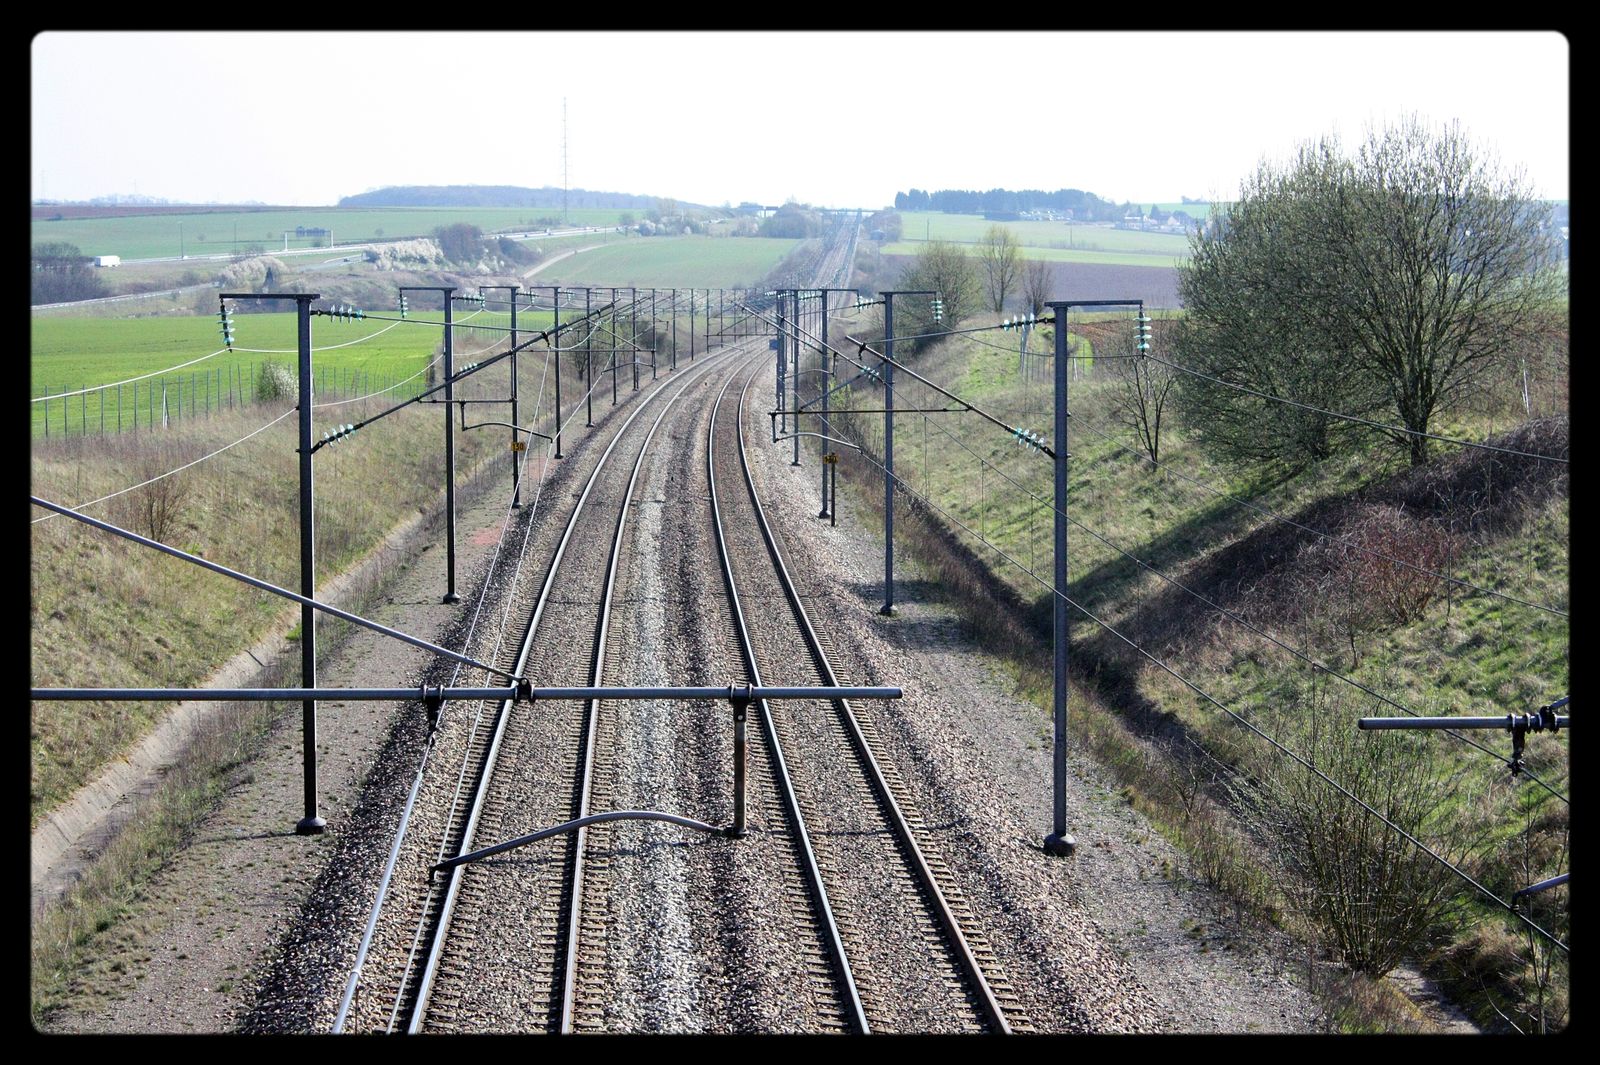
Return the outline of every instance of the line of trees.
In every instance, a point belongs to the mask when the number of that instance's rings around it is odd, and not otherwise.
[[[1011,190],[998,188],[984,191],[947,189],[931,192],[913,188],[906,192],[896,192],[894,209],[904,211],[936,211],[965,214],[1010,213],[1033,210],[1071,211],[1076,221],[1118,221],[1128,212],[1129,204],[1125,201],[1120,204],[1105,200],[1092,193],[1077,189],[1039,190],[1035,189]]]
[[[45,242],[32,245],[30,299],[32,305],[100,298],[108,293],[108,288],[98,274],[91,258],[82,254],[76,245],[63,242]]]

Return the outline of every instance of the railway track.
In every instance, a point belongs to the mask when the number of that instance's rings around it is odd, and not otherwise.
[[[579,947],[604,932],[585,916],[585,882],[601,880],[606,867],[586,868],[590,828],[543,848],[538,858],[501,860],[492,871],[479,866],[456,866],[432,882],[388,1028],[407,1032],[473,1030],[481,1015],[482,966],[475,963],[484,915],[510,893],[538,927],[531,964],[520,983],[536,991],[517,996],[516,1008],[535,1030],[573,1031],[583,1023],[578,998],[586,973]],[[604,683],[616,567],[638,471],[663,419],[691,384],[732,356],[731,352],[703,359],[681,377],[647,394],[612,438],[582,488],[548,566],[525,631],[507,665],[536,684],[587,685]],[[608,757],[613,705],[590,701],[577,714],[546,703],[531,710],[502,702],[474,728],[438,857],[444,860],[528,829],[582,817],[605,802],[609,786]],[[530,780],[567,783],[567,787],[544,787],[537,807],[513,800],[496,771],[506,753],[513,768],[511,789]],[[635,461],[626,469],[612,460],[631,451]],[[502,866],[517,867],[521,876],[497,877]],[[586,588],[602,589],[598,597],[571,593]],[[594,550],[610,539],[610,552]]]
[[[881,757],[877,735],[844,699],[830,703],[759,707],[776,785],[800,842],[810,895],[823,923],[847,1023],[857,1031],[1008,1031],[1030,1027],[960,892],[950,869],[920,841],[925,835],[895,766]],[[826,639],[811,623],[768,522],[750,468],[743,433],[746,395],[758,373],[747,365],[736,405],[722,403],[736,379],[730,376],[719,395],[708,442],[708,466],[721,555],[747,668],[754,683],[842,684]],[[765,609],[748,611],[739,606],[739,588]],[[884,950],[881,941],[890,933],[900,935],[894,949]]]
[[[927,849],[906,792],[870,727],[840,702],[755,707],[762,729],[751,745],[751,839],[706,839],[695,860],[714,868],[718,889],[713,914],[693,929],[739,989],[718,1007],[709,1002],[686,1030],[1007,1031],[1026,1025],[949,872]],[[687,628],[707,665],[664,682],[841,684],[825,641],[808,620],[762,509],[742,439],[746,394],[764,360],[734,347],[709,356],[645,393],[615,431],[583,483],[567,482],[576,502],[553,549],[521,640],[495,659],[536,685],[622,685],[637,682],[641,662],[609,651],[617,588],[629,563],[628,530],[636,489],[657,435],[684,440],[683,420],[704,423],[705,483],[684,493],[710,497],[706,512],[675,535],[680,563],[721,558],[724,604],[713,605],[709,587],[700,586]],[[633,1027],[617,996],[618,967],[638,969],[643,955],[619,927],[614,859],[639,882],[636,836],[618,825],[594,824],[539,844],[440,872],[410,909],[416,924],[397,974],[367,977],[358,1029],[414,1032],[525,1031],[568,1032]],[[614,808],[621,764],[624,792],[632,788],[642,752],[618,740],[621,703],[481,707],[446,764],[457,781],[437,825],[420,836],[437,840],[430,853],[413,846],[413,860],[441,862],[483,845]],[[727,708],[676,706],[647,728],[667,746],[689,746],[698,776],[691,811],[727,805],[728,790],[706,783],[726,769]],[[743,380],[737,402],[724,402],[736,378]],[[765,970],[759,979],[740,975],[746,964]],[[662,458],[651,468],[679,470],[682,465]]]

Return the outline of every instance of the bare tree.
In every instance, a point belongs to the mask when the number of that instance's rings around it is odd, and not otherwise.
[[[1007,295],[1017,286],[1022,270],[1019,258],[1019,245],[1013,234],[1003,225],[991,225],[979,245],[979,259],[984,272],[986,293],[990,307],[996,314],[1003,312]]]
[[[973,262],[960,246],[940,241],[933,241],[925,245],[916,258],[904,267],[895,287],[902,289],[929,290],[937,293],[943,302],[943,323],[935,323],[927,303],[919,300],[895,304],[897,317],[903,313],[918,334],[954,329],[973,312],[979,293],[979,281]],[[897,334],[908,335],[909,330],[897,325]]]
[[[1049,263],[1043,260],[1027,260],[1024,266],[1021,281],[1023,294],[1028,305],[1029,312],[1037,316],[1043,313],[1047,302],[1052,294],[1053,272]]]
[[[1178,374],[1168,366],[1140,356],[1112,359],[1113,375],[1118,384],[1115,400],[1117,417],[1133,431],[1141,447],[1153,462],[1158,462],[1163,415]],[[1131,356],[1133,351],[1133,340],[1129,339],[1126,346]]]
[[[1227,383],[1347,414],[1378,414],[1398,420],[1403,430],[1389,434],[1417,466],[1428,460],[1428,429],[1437,415],[1459,409],[1507,342],[1528,330],[1552,307],[1564,284],[1544,222],[1548,211],[1519,176],[1504,176],[1454,124],[1436,132],[1411,117],[1372,135],[1349,157],[1333,137],[1305,146],[1287,168],[1264,163],[1212,229],[1192,238],[1190,262],[1179,270],[1187,316],[1177,344],[1183,364]],[[1330,455],[1342,433],[1315,412],[1266,410],[1258,397],[1196,379],[1179,389],[1199,436],[1229,458],[1268,462],[1285,452],[1299,465]]]

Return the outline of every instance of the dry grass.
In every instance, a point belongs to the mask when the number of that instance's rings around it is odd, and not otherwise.
[[[284,600],[58,516],[31,527],[32,684],[38,686],[194,686],[225,660],[257,641],[283,612]],[[240,446],[179,475],[86,511],[109,520],[161,513],[158,540],[285,587],[299,588],[297,433],[293,416]],[[357,561],[399,523],[442,496],[443,455],[438,406],[410,408],[316,454],[316,555],[319,586]],[[71,505],[137,482],[156,466],[171,469],[260,427],[282,410],[258,406],[160,433],[35,443],[32,459],[32,493]],[[165,707],[144,703],[86,704],[50,703],[33,706],[31,810],[34,822],[153,726]],[[456,432],[458,475],[506,446],[500,431]],[[375,400],[327,412],[351,423],[380,408]],[[524,373],[523,394],[530,407],[539,382]]]
[[[1111,417],[1115,397],[1104,374],[1074,366],[1071,502],[1071,596],[1227,704],[1264,725],[1293,710],[1308,667],[1119,552],[1123,550],[1290,644],[1425,713],[1494,713],[1534,706],[1565,690],[1568,634],[1565,620],[1464,590],[1264,518],[1152,468]],[[1289,482],[1255,483],[1207,462],[1178,430],[1163,434],[1162,462],[1233,495],[1390,554],[1477,583],[1565,611],[1568,490],[1564,466],[1467,450],[1412,471],[1384,447],[1324,463]],[[1020,687],[1043,706],[1048,700],[1051,532],[1050,463],[969,416],[901,414],[896,417],[896,473],[938,506],[906,505],[896,529],[897,550],[916,557],[988,647],[1008,657]],[[1191,855],[1201,878],[1258,916],[1282,920],[1276,871],[1231,811],[1226,775],[1250,763],[1258,741],[1111,635],[1079,617],[1073,622],[1073,674],[1091,682],[1096,695],[1074,705],[1074,728],[1130,789],[1130,797]],[[955,339],[902,359],[987,410],[1025,428],[1049,432],[1050,371],[1018,357],[1015,334],[990,334],[1011,350]],[[1511,787],[1502,764],[1443,741],[1436,750],[1441,774],[1469,773],[1453,816],[1473,832],[1476,803],[1504,841],[1522,807],[1546,812],[1558,805],[1531,785]],[[1334,988],[1333,1028],[1406,1031],[1408,1024],[1382,986],[1348,982]],[[1502,893],[1565,868],[1565,850],[1545,825],[1532,833],[1540,855],[1520,883],[1496,846],[1473,871]],[[1501,447],[1565,456],[1566,418],[1545,417],[1494,438]],[[1530,769],[1565,790],[1565,736],[1529,738]],[[840,480],[869,486],[853,503],[881,523],[881,470],[848,454]],[[1364,599],[1354,649],[1328,595],[1311,588],[1329,581],[1356,589]],[[1073,319],[1079,352],[1114,353],[1118,322]],[[836,417],[835,429],[881,455],[882,415]],[[1517,963],[1495,970],[1508,1015],[1531,1001]],[[1530,375],[1534,412],[1565,361],[1546,355]],[[896,407],[944,406],[948,401],[899,377]],[[865,382],[835,401],[835,407],[881,407],[882,389]],[[1440,430],[1472,438],[1487,428],[1479,419]],[[1222,766],[1198,788],[1192,776],[1201,763]],[[1557,972],[1544,1001],[1565,1001]],[[1480,923],[1505,923],[1486,909],[1475,916]],[[1036,336],[1032,350],[1047,350],[1050,338]]]

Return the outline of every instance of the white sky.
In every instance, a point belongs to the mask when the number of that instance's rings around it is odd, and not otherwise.
[[[562,185],[562,97],[567,98],[569,185],[717,204],[746,200],[876,208],[907,188],[1081,188],[1113,201],[1229,197],[1262,157],[1283,158],[1299,142],[1334,131],[1351,144],[1373,124],[1414,112],[1435,123],[1454,120],[1547,198],[1569,198],[1570,66],[1568,41],[1558,33],[792,33],[53,33],[34,38],[31,51],[31,197],[70,199],[131,192],[177,200],[317,205],[378,186],[406,184]]]

